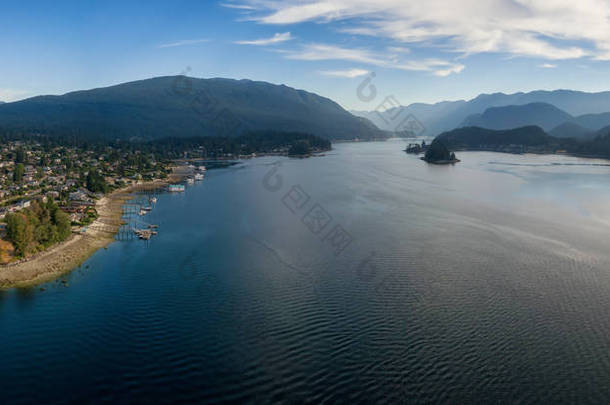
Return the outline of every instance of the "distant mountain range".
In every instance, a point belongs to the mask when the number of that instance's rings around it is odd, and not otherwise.
[[[493,107],[488,109],[482,114],[470,115],[458,127],[476,126],[491,129],[509,129],[532,125],[539,126],[553,135],[559,137],[572,137],[577,138],[586,137],[604,127],[610,125],[610,113],[587,114],[575,117],[560,109],[548,103],[532,103],[518,106]]]
[[[316,135],[330,139],[367,139],[387,137],[368,120],[352,115],[332,100],[301,90],[297,90],[286,86],[254,81],[216,78],[212,79],[200,79],[183,76],[167,76],[127,83],[109,87],[69,93],[59,96],[39,96],[16,102],[0,105],[0,129],[16,131],[27,131],[85,136],[90,135],[118,138],[145,138],[203,136],[237,136],[245,132],[255,130],[296,131]]]
[[[426,129],[424,135],[435,136],[443,132],[460,127],[471,116],[484,114],[489,108],[545,103],[551,105],[573,117],[579,118],[574,122],[588,129],[592,122],[595,130],[610,124],[610,116],[606,122],[606,113],[610,112],[610,92],[590,93],[567,90],[557,90],[555,91],[535,91],[527,93],[503,94],[505,93],[483,94],[469,101],[446,101],[434,104],[417,103],[379,113],[373,112],[352,111],[353,114],[367,118],[381,129],[392,131],[394,121],[391,117],[412,115],[418,119]],[[520,123],[516,122],[511,128],[518,127]],[[547,121],[542,123],[547,127]],[[558,121],[557,125],[563,124]]]

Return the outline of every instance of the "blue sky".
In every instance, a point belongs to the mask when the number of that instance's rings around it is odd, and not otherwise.
[[[3,4],[0,16],[0,100],[10,101],[41,94],[57,94],[157,76],[185,73],[197,77],[224,77],[262,80],[304,89],[332,98],[346,108],[372,110],[387,96],[393,95],[403,104],[472,98],[480,93],[566,88],[589,91],[610,90],[610,7],[605,0],[582,0],[575,4],[566,0],[429,0],[425,2],[405,0],[237,0],[233,1],[113,1],[97,2],[81,1],[29,2],[28,6],[14,2]],[[372,72],[378,96],[369,102],[357,97],[357,88]]]

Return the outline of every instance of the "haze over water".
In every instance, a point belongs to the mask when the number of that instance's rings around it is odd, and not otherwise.
[[[160,225],[159,235],[147,243],[139,241],[115,242],[68,276],[69,288],[56,281],[38,288],[0,292],[0,384],[6,403],[116,402],[226,402],[240,400],[284,402],[444,401],[563,402],[601,402],[610,395],[610,357],[608,349],[610,297],[610,162],[570,157],[464,152],[457,154],[463,162],[454,166],[431,166],[402,151],[405,143],[397,141],[338,144],[325,156],[302,160],[272,157],[257,158],[227,169],[209,171],[204,181],[188,188],[184,195],[162,195],[146,221]],[[350,235],[351,243],[338,255],[327,234],[338,225]],[[329,223],[317,234],[306,217],[311,209],[325,213]],[[288,192],[299,185],[299,202]]]

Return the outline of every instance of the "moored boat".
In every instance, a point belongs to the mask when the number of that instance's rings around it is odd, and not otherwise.
[[[168,191],[171,192],[183,192],[185,191],[185,187],[184,185],[176,184],[171,184],[173,185],[169,185]]]

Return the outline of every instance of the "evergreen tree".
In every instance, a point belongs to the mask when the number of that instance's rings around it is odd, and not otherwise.
[[[16,152],[16,156],[15,161],[16,164],[23,163],[25,163],[25,152],[23,148],[21,147],[19,147]]]
[[[16,183],[21,183],[25,172],[25,168],[23,163],[18,163],[15,167],[13,174],[13,181]]]
[[[7,239],[12,242],[15,247],[18,254],[22,257],[28,253],[30,244],[32,243],[33,237],[33,230],[25,215],[18,213],[11,213],[6,216],[7,228]]]

